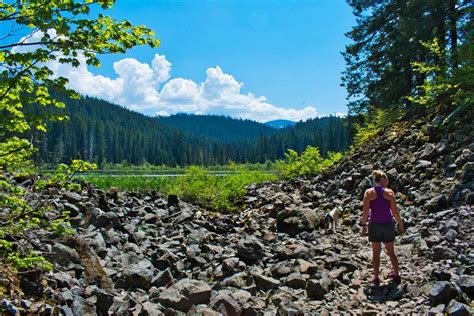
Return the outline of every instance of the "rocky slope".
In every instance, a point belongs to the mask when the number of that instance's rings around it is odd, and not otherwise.
[[[287,315],[356,313],[449,313],[455,315],[472,315],[472,300],[474,293],[473,213],[474,192],[474,131],[471,124],[459,124],[450,132],[442,132],[436,127],[440,120],[436,118],[430,123],[425,122],[398,124],[344,160],[335,168],[320,175],[250,186],[240,214],[215,214],[172,198],[166,200],[156,193],[105,192],[86,184],[81,194],[51,189],[36,198],[47,199],[57,213],[65,209],[70,211],[77,235],[61,238],[38,230],[18,242],[18,246],[31,245],[55,264],[55,269],[45,275],[34,271],[14,274],[5,267],[0,268],[1,305],[11,313],[82,315],[160,315],[243,315],[272,314]],[[406,235],[397,237],[396,251],[401,262],[402,283],[398,286],[384,278],[380,287],[370,286],[370,247],[368,241],[359,235],[362,193],[371,185],[368,177],[374,168],[387,169],[393,189],[397,192],[400,210],[406,222]],[[321,221],[326,211],[338,206],[343,208],[343,216],[335,234],[325,230]],[[384,254],[382,258],[382,276],[389,271],[388,257]]]

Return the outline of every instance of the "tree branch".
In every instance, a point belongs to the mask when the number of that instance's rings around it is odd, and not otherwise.
[[[41,61],[37,60],[36,61],[32,63],[27,67],[18,73],[13,79],[13,81],[4,92],[0,97],[0,100],[1,102],[10,91],[14,86],[22,75],[27,71],[30,69],[39,62]],[[49,51],[48,54],[53,52],[55,50],[53,49]]]
[[[5,21],[9,21],[14,20],[19,18],[18,15],[21,11],[16,11],[2,18],[0,18],[0,22]],[[45,2],[35,7],[29,9],[35,10],[40,8],[48,4],[48,1],[45,1]],[[29,16],[33,16],[37,14],[36,10],[35,12]],[[15,6],[11,5],[9,6],[13,7]],[[28,16],[22,16],[25,17],[30,17]]]
[[[37,42],[32,42],[26,43],[22,42],[11,44],[0,46],[0,49],[6,49],[15,47],[20,46],[25,46],[44,45],[49,45],[57,43],[58,42],[50,41],[46,41],[44,42],[41,41]]]
[[[38,211],[45,205],[48,200],[47,199],[43,199],[40,203],[30,210],[17,215],[0,223],[0,227],[5,226],[12,222],[17,220],[22,217],[32,214]],[[83,161],[82,161],[80,166],[77,167],[61,185],[60,183],[59,189],[60,189],[66,186],[83,166],[85,162]],[[31,191],[30,194],[26,197],[26,201],[28,201],[31,195]]]
[[[22,146],[14,149],[8,152],[4,153],[0,153],[0,157],[4,157],[15,153],[28,148],[33,146],[31,144],[27,144],[29,145]]]

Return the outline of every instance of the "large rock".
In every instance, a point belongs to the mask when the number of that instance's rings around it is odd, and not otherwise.
[[[96,228],[109,227],[113,227],[117,225],[120,221],[117,214],[116,213],[111,211],[107,212],[105,212],[99,208],[91,208],[93,209],[88,209],[86,212],[86,219],[87,223],[92,225],[96,227]]]
[[[250,235],[240,240],[237,246],[237,253],[240,258],[252,261],[257,261],[262,259],[265,255],[265,251],[263,243],[258,240],[255,236]]]
[[[71,263],[79,263],[80,261],[80,257],[78,252],[74,249],[70,247],[60,243],[55,243],[52,248],[51,253],[47,253],[46,252],[45,257],[51,261],[63,266],[67,265]]]
[[[365,192],[368,189],[372,187],[372,180],[368,177],[364,177],[359,184],[357,188],[357,196],[359,200],[362,200]]]
[[[447,198],[443,195],[438,195],[427,202],[425,206],[427,211],[430,213],[435,213],[441,211],[445,208],[447,207],[448,203]]]
[[[140,315],[148,316],[152,316],[159,315],[160,313],[160,312],[156,306],[156,305],[150,302],[144,302],[142,305],[142,314]]]
[[[463,166],[462,173],[462,177],[463,181],[467,182],[472,180],[474,177],[474,162],[468,162]]]
[[[308,208],[293,208],[291,209],[287,208],[287,209],[280,211],[277,216],[277,228],[279,232],[286,233],[291,236],[294,236],[303,231],[312,231],[318,227],[322,221],[322,216],[312,209]]]
[[[417,171],[424,170],[432,165],[433,164],[429,161],[425,160],[417,160],[415,168]]]
[[[213,310],[210,308],[202,306],[194,306],[191,310],[190,309],[186,315],[191,316],[222,316],[222,313],[217,312]],[[181,314],[176,313],[171,314],[170,312],[170,315],[183,315]]]
[[[97,298],[97,302],[96,306],[99,311],[106,314],[108,313],[109,309],[112,305],[114,303],[114,299],[113,295],[102,290],[96,290],[95,294]]]
[[[154,272],[153,266],[151,262],[145,259],[131,265],[124,270],[123,274],[124,280],[124,284],[123,284],[125,288],[139,288],[144,290],[148,290],[151,286]]]
[[[462,291],[468,295],[470,299],[473,299],[474,297],[474,277],[472,276],[464,275],[459,278],[459,279],[456,283],[458,284]]]
[[[322,278],[318,280],[312,279],[307,282],[306,288],[306,292],[308,297],[314,297],[318,298],[322,297],[328,293],[331,289],[333,285],[332,280],[327,277],[322,277]]]
[[[288,276],[285,280],[285,284],[290,287],[295,289],[304,288],[306,285],[306,279],[299,273],[296,272],[289,275]]]
[[[254,276],[257,286],[261,289],[265,291],[276,289],[281,283],[279,280],[257,273]]]
[[[238,316],[242,314],[242,309],[237,301],[232,297],[224,291],[216,293],[216,295],[212,297],[210,304],[214,310],[221,312],[223,315],[234,316]]]
[[[69,212],[69,213],[71,217],[75,217],[79,215],[80,214],[80,210],[76,205],[69,203],[64,203],[64,207],[65,211]]]
[[[63,195],[63,196],[68,202],[73,203],[77,203],[81,201],[82,200],[82,196],[76,192],[66,191]]]
[[[451,300],[446,310],[447,314],[451,316],[467,316],[472,315],[472,312],[469,307],[455,300]]]
[[[85,315],[96,315],[96,310],[95,305],[80,296],[76,296],[72,305],[72,311],[74,316]]]
[[[451,229],[449,229],[446,233],[444,237],[446,237],[444,238],[450,242],[454,242],[458,234],[455,230]]]
[[[254,283],[254,279],[245,272],[241,272],[233,275],[225,279],[221,282],[222,286],[227,287],[243,288],[250,285]]]
[[[109,315],[127,315],[129,311],[130,307],[130,304],[129,299],[121,297],[115,297],[113,303],[110,307],[109,311]]]
[[[428,294],[430,301],[432,306],[435,306],[439,304],[445,304],[449,303],[449,301],[457,296],[457,292],[454,286],[450,282],[444,281],[438,281],[433,284]]]
[[[172,274],[169,268],[159,272],[153,279],[152,281],[152,285],[157,287],[166,286],[170,284],[174,283],[174,279]]]
[[[446,307],[444,304],[440,304],[438,306],[434,307],[433,307],[429,310],[429,314],[432,315],[444,315],[444,313],[443,313]]]
[[[449,281],[451,278],[451,274],[448,272],[441,269],[433,269],[431,272],[431,276],[435,278],[439,281]]]
[[[75,285],[77,284],[77,280],[75,279],[69,274],[65,272],[55,272],[51,277],[52,280],[56,282],[57,289],[58,288],[65,288],[63,287],[71,288],[71,285]]]
[[[179,281],[163,292],[158,298],[160,302],[164,305],[169,306],[175,309],[182,311],[186,311],[190,310],[193,305],[208,303],[211,297],[211,289],[208,284],[202,281],[191,279],[186,278]]]
[[[431,143],[427,143],[423,148],[423,150],[420,156],[420,158],[425,159],[429,159],[433,158],[436,154],[436,147],[435,145]]]
[[[453,250],[445,246],[441,245],[436,245],[431,249],[432,251],[433,260],[437,261],[439,260],[455,258],[457,255],[456,251]]]

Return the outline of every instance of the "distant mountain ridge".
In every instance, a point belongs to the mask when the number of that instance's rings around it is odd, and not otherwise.
[[[175,115],[159,117],[156,118],[160,123],[169,127],[191,133],[196,136],[206,137],[215,140],[228,143],[238,141],[248,141],[255,140],[264,135],[268,136],[277,132],[274,128],[258,122],[246,119],[237,119],[226,116],[214,115],[199,115],[180,113]]]
[[[280,119],[278,120],[274,120],[266,122],[264,124],[271,127],[275,129],[280,129],[288,127],[293,126],[297,123],[296,122],[289,120]]]

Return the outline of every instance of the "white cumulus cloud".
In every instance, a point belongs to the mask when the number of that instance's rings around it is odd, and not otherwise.
[[[144,63],[132,58],[125,58],[113,63],[113,69],[116,75],[112,78],[90,72],[85,62],[85,57],[79,54],[80,67],[75,67],[54,61],[46,63],[57,76],[61,76],[69,79],[69,87],[82,94],[100,98],[125,106],[131,109],[149,114],[162,115],[168,115],[182,112],[200,114],[217,114],[240,118],[250,119],[263,122],[278,119],[285,119],[297,121],[315,117],[319,115],[315,107],[310,106],[300,109],[288,108],[275,105],[271,103],[263,96],[256,96],[251,93],[244,94],[240,91],[244,84],[238,81],[230,74],[225,73],[219,66],[211,67],[206,70],[206,77],[203,82],[197,83],[189,79],[181,78],[170,79],[172,65],[164,55],[156,54],[150,63]],[[42,37],[44,33],[38,32],[25,41],[36,41]],[[47,32],[52,38],[56,34],[53,29]],[[17,48],[15,52],[21,52],[21,48]]]
[[[309,106],[302,109],[291,109],[276,106],[268,102],[265,96],[257,97],[250,93],[246,94],[241,93],[241,88],[244,84],[239,82],[231,75],[226,73],[218,66],[206,69],[206,78],[202,83],[198,84],[191,80],[180,78],[170,80],[163,87],[160,92],[160,97],[159,108],[175,113],[180,112],[187,112],[199,114],[215,114],[228,115],[233,117],[246,118],[261,121],[266,121],[278,119],[286,119],[298,121],[318,116],[316,108]]]

